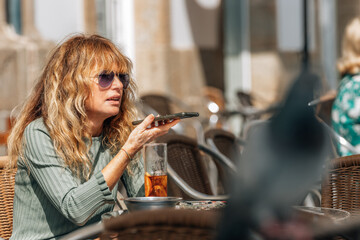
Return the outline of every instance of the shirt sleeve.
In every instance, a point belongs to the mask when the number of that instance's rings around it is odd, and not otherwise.
[[[101,172],[94,173],[88,181],[81,183],[80,180],[73,175],[69,168],[64,166],[64,162],[56,153],[51,139],[48,133],[40,128],[38,128],[34,125],[30,124],[25,130],[24,134],[25,144],[24,153],[26,160],[26,165],[30,171],[30,176],[34,178],[45,194],[54,206],[59,211],[69,220],[78,225],[84,225],[95,212],[98,208],[107,203],[115,203],[110,191]]]

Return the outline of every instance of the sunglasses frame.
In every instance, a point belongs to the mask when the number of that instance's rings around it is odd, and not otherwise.
[[[116,75],[124,87],[123,88],[123,89],[127,89],[128,85],[129,87],[130,79],[129,74],[123,73],[116,73],[112,71],[110,72],[101,72],[97,77],[96,76],[98,85],[102,88],[105,89],[111,86],[115,78]],[[109,77],[109,79],[111,78],[108,83],[103,83],[103,84],[100,82],[107,82],[107,80],[105,80],[101,77]]]

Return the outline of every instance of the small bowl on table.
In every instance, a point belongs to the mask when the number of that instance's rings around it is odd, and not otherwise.
[[[130,198],[125,198],[124,201],[130,212],[141,210],[151,210],[165,208],[175,208],[176,204],[183,199],[179,197],[132,197]]]

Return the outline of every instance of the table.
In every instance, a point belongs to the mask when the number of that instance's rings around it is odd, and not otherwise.
[[[176,206],[175,208],[178,209],[183,209],[202,210],[213,210],[222,209],[226,207],[226,201],[213,201],[209,200],[205,201],[197,201],[193,200],[189,201],[183,200],[185,201],[180,201]]]
[[[311,223],[323,225],[323,224],[334,223],[340,223],[350,219],[350,213],[344,210],[329,208],[317,207],[295,206],[294,205],[295,213],[298,218],[305,221],[309,221]]]

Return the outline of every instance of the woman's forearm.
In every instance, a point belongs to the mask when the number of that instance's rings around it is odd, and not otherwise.
[[[129,156],[123,151],[119,151],[117,155],[104,167],[102,171],[101,171],[108,186],[110,190],[110,192],[119,180],[127,166],[130,161]]]

